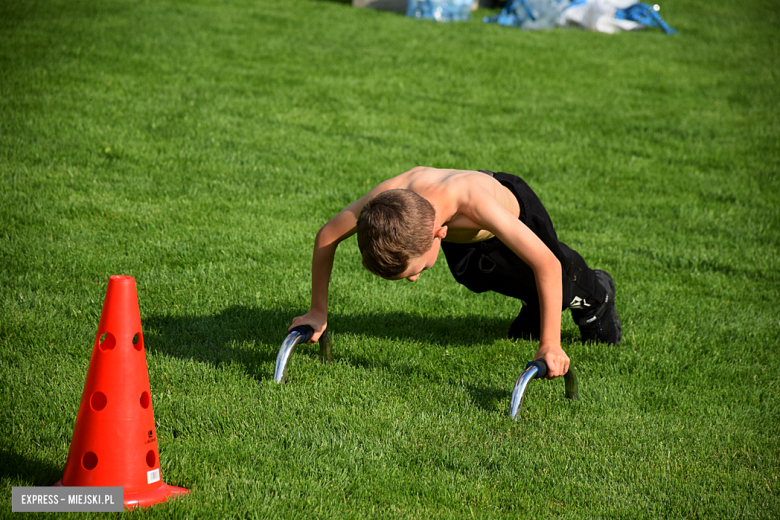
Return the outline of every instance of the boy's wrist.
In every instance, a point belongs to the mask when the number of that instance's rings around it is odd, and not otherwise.
[[[327,308],[323,308],[319,306],[312,305],[309,312],[314,314],[318,314],[323,316],[326,317],[328,313]]]
[[[567,356],[565,352],[562,348],[559,342],[540,342],[540,345],[533,359],[545,358],[547,356],[559,357],[560,356]]]
[[[560,339],[556,338],[552,339],[546,339],[542,333],[543,337],[540,339],[539,346],[539,350],[546,349],[544,350],[557,349],[562,349]]]

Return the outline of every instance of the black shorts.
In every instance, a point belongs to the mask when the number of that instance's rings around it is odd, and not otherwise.
[[[539,299],[534,274],[531,268],[497,238],[493,237],[482,242],[466,244],[442,242],[442,247],[449,267],[456,281],[477,293],[492,291],[521,300],[532,308],[539,309]],[[521,178],[507,173],[479,170],[491,175],[514,194],[520,205],[519,220],[535,233],[559,260],[562,267],[563,309],[572,308],[575,313],[580,314],[597,309],[606,297],[605,289],[597,282],[595,274],[576,251],[559,241],[548,213],[535,193]]]

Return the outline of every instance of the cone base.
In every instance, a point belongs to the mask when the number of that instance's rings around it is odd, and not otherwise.
[[[190,493],[187,489],[169,485],[163,483],[160,487],[152,491],[136,493],[125,494],[124,499],[124,506],[131,509],[138,507],[146,507],[163,502],[180,495]]]
[[[168,485],[163,482],[161,486],[153,490],[136,493],[128,493],[124,494],[124,505],[126,508],[133,509],[137,507],[146,507],[166,501],[170,498],[189,493],[187,489],[174,486]],[[58,480],[53,486],[63,486],[62,480]]]

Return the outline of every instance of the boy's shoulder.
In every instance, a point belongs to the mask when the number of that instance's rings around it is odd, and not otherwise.
[[[393,189],[409,189],[426,198],[430,196],[443,195],[449,192],[450,196],[467,194],[472,190],[493,187],[497,182],[490,176],[478,171],[451,169],[443,169],[418,166],[383,182],[375,188],[377,193]]]
[[[517,218],[520,210],[517,199],[511,191],[492,176],[480,171],[417,167],[389,180],[382,191],[393,189],[410,189],[430,202],[443,222],[448,222],[451,228],[473,229],[477,227],[472,218],[486,213],[486,209],[500,206]]]

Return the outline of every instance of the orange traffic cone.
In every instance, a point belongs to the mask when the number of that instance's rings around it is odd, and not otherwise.
[[[63,477],[56,485],[71,486],[123,486],[125,507],[147,506],[167,500],[170,496],[189,493],[186,489],[165,484],[161,477],[158,446],[153,413],[135,280],[129,276],[110,276],[109,282]]]

